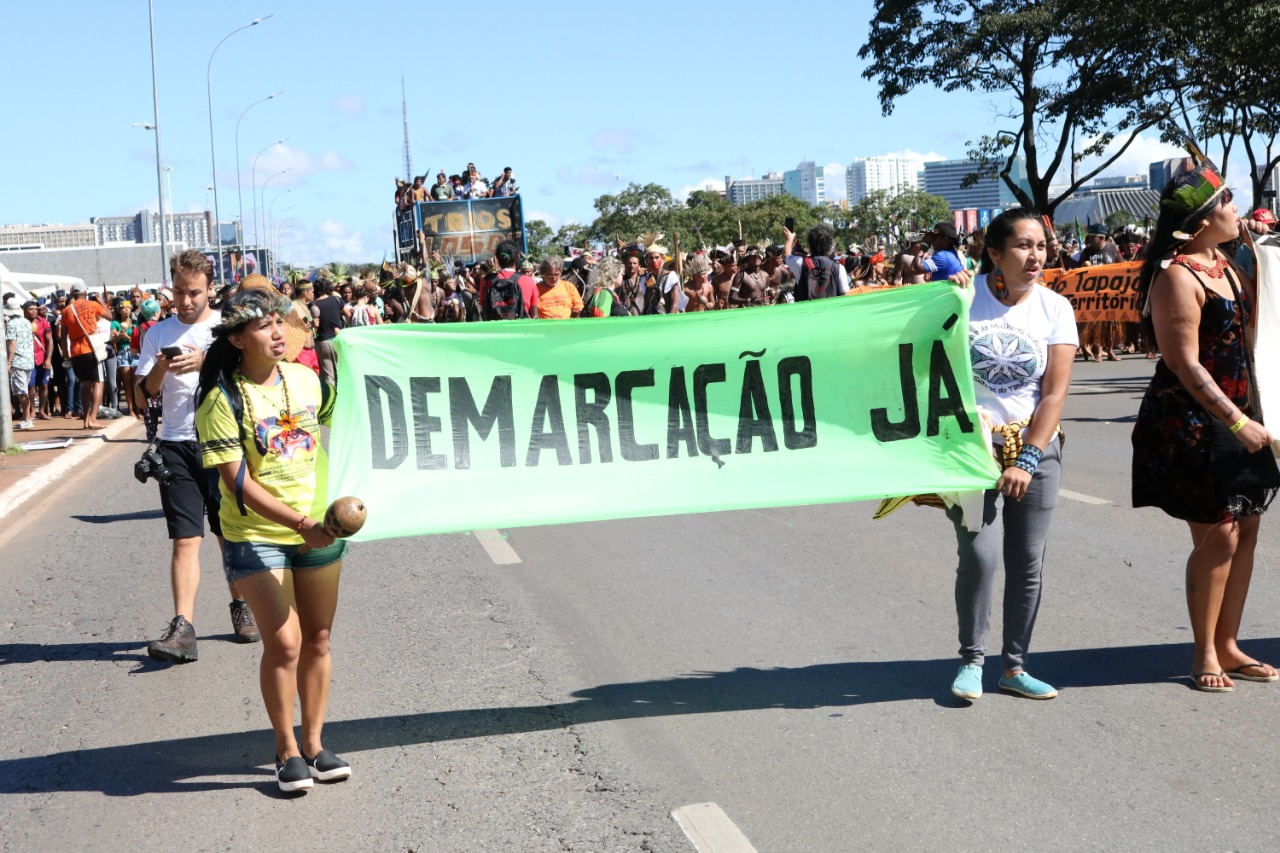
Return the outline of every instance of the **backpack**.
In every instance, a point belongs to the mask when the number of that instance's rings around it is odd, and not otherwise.
[[[500,277],[500,273],[492,275],[489,279],[483,308],[484,320],[501,320],[524,319],[530,317],[524,302],[523,293],[519,285],[519,274],[512,270],[512,275],[506,278]]]
[[[838,273],[835,261],[828,257],[804,258],[799,281],[794,291],[795,301],[804,301],[838,295]]]

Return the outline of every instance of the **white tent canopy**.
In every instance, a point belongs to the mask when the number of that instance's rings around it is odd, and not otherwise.
[[[19,303],[35,298],[47,295],[57,290],[69,291],[73,285],[85,286],[81,278],[70,276],[12,272],[5,266],[0,263],[0,289],[4,294],[15,293]]]

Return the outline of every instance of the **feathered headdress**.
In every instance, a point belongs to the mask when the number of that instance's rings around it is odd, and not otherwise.
[[[1162,194],[1161,205],[1182,216],[1180,226],[1172,232],[1175,239],[1184,242],[1194,239],[1195,233],[1187,230],[1196,222],[1210,212],[1227,188],[1216,166],[1204,153],[1193,136],[1174,125],[1173,130],[1187,150],[1194,165],[1188,170],[1172,178]]]

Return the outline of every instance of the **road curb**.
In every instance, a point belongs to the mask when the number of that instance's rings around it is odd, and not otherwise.
[[[28,475],[17,483],[0,493],[0,519],[4,518],[61,476],[100,449],[102,440],[111,440],[134,426],[142,426],[141,422],[129,416],[123,416],[101,431],[76,440],[75,445],[53,461]]]

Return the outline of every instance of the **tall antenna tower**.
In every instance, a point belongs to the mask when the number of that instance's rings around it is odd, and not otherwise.
[[[407,115],[407,100],[405,96],[405,88],[403,71],[401,76],[402,90],[402,108],[404,143],[404,158],[405,180],[411,182],[413,178],[408,124]]]

